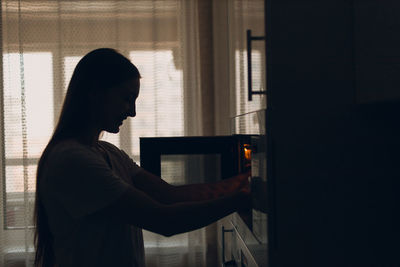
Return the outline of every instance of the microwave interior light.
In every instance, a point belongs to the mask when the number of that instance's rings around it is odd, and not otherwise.
[[[252,152],[250,145],[248,144],[244,144],[244,156],[246,160],[251,160],[251,150]]]

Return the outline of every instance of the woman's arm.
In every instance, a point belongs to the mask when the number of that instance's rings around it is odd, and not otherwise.
[[[109,207],[105,209],[106,215],[118,216],[123,220],[133,225],[165,236],[169,236],[201,228],[226,216],[233,212],[249,207],[250,203],[250,198],[249,193],[243,190],[213,200],[190,202],[184,202],[172,204],[163,204],[156,201],[143,192],[132,187],[130,187],[122,196]]]
[[[133,179],[134,185],[139,189],[161,203],[168,204],[190,201],[197,201],[210,200],[231,194],[242,189],[247,189],[249,184],[248,179],[250,173],[245,173],[226,179],[217,182],[200,184],[193,184],[177,186],[170,185],[159,177],[152,174],[142,169]]]
[[[231,194],[240,190],[248,190],[249,182],[248,178],[250,173],[243,173],[236,176],[226,179],[211,183],[195,184],[191,184],[179,186],[175,186],[175,194],[174,194],[176,202],[187,201],[199,201],[215,199],[221,197]]]

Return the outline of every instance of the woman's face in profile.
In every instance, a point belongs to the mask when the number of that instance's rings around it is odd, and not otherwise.
[[[137,78],[122,83],[119,85],[112,88],[105,94],[103,107],[99,107],[100,111],[99,114],[99,118],[101,130],[104,130],[111,133],[119,133],[119,128],[127,117],[136,117],[136,100],[139,94],[140,86],[140,80]]]

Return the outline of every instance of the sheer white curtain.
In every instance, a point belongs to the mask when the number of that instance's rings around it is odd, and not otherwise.
[[[247,60],[247,45],[246,30],[250,29],[253,36],[265,36],[264,11],[264,0],[233,0],[229,2],[228,7],[229,41],[230,64],[232,72],[231,88],[235,88],[235,92],[231,95],[236,99],[231,103],[235,103],[234,111],[236,115],[242,114],[266,107],[266,95],[255,95],[250,103],[248,100],[248,79],[247,75],[248,71]],[[254,91],[266,91],[265,70],[265,41],[252,41],[252,85]]]
[[[78,60],[90,50],[100,47],[114,47],[131,59],[141,72],[141,90],[137,105],[137,117],[126,122],[118,135],[105,134],[104,138],[125,150],[135,161],[139,162],[139,136],[201,135],[204,130],[200,116],[202,104],[200,85],[197,0],[169,0],[105,1],[1,0],[1,48],[2,55],[0,67],[0,128],[1,175],[0,184],[0,266],[31,266],[33,257],[33,242],[32,216],[34,199],[36,163],[52,132],[58,117],[68,81]],[[148,266],[206,266],[207,241],[207,231],[204,229],[168,238],[164,238],[151,233],[145,232],[146,260]],[[192,182],[186,178],[185,183]]]

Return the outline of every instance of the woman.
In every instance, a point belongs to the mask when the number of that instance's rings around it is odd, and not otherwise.
[[[231,213],[248,206],[250,202],[247,187],[247,175],[243,174],[217,183],[179,186],[173,186],[137,166],[126,153],[109,143],[99,140],[99,136],[102,131],[117,133],[123,121],[128,117],[136,117],[135,102],[139,94],[140,84],[140,75],[138,69],[126,58],[112,49],[103,48],[92,51],[82,58],[76,67],[71,79],[58,123],[53,134],[40,159],[37,172],[37,185],[34,220],[36,225],[35,242],[36,249],[35,266],[86,266],[144,266],[144,252],[141,228],[167,236],[189,231],[203,227]]]

